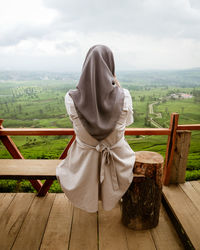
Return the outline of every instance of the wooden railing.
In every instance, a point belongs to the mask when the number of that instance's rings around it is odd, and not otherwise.
[[[173,159],[176,140],[177,132],[181,130],[200,130],[200,124],[178,125],[178,121],[179,115],[178,113],[172,113],[171,115],[170,124],[169,128],[126,128],[125,135],[168,135],[168,139],[165,159],[163,181],[164,185],[169,185],[170,181],[172,163]],[[4,119],[0,119],[0,138],[2,142],[9,152],[14,159],[24,159],[22,155],[10,136],[44,136],[67,135],[72,135],[71,139],[62,153],[59,159],[64,159],[67,155],[68,150],[75,138],[75,134],[73,128],[54,128],[50,129],[46,128],[4,128],[2,125]],[[31,183],[38,192],[42,187],[42,183],[38,180],[30,180]],[[48,179],[43,186],[47,189],[52,185],[53,181]]]

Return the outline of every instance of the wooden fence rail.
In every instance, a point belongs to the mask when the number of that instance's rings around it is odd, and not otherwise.
[[[179,115],[178,113],[172,113],[171,115],[170,124],[169,128],[126,128],[125,135],[168,135],[168,139],[166,151],[164,170],[163,181],[164,185],[169,185],[171,177],[172,172],[172,165],[174,153],[175,148],[177,139],[177,132],[184,130],[184,131],[189,130],[189,131],[194,130],[200,130],[200,124],[178,125],[178,121]],[[14,159],[24,159],[24,158],[10,136],[44,136],[67,135],[73,135],[70,141],[62,153],[59,159],[64,159],[67,155],[68,150],[75,138],[75,134],[73,128],[12,128],[4,128],[2,125],[4,119],[0,119],[0,138],[2,142],[9,152]],[[30,180],[30,181],[34,188],[38,191],[42,188],[48,190],[54,181],[48,179],[42,187],[41,181],[37,180]],[[189,143],[187,143],[187,144],[189,148]]]
[[[74,130],[70,128],[51,128],[53,129],[45,128],[2,128],[0,131],[0,136],[6,135],[21,136],[26,136],[24,135],[33,136],[45,136],[65,135],[74,135]],[[126,128],[125,135],[169,135],[170,133],[170,129],[164,128]]]

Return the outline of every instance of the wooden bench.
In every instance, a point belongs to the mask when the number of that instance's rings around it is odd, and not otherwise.
[[[61,161],[60,159],[53,160],[43,159],[0,159],[0,179],[13,179],[18,180],[22,179],[33,180],[43,180],[43,179],[52,181],[56,180],[56,168]],[[38,196],[40,196],[39,194],[42,192],[38,191]]]

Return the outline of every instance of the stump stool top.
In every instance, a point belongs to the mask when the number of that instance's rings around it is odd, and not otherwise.
[[[150,151],[136,151],[135,154],[136,158],[136,162],[142,163],[153,164],[162,164],[164,162],[164,158],[158,153]]]
[[[136,158],[135,163],[133,170],[134,177],[133,180],[135,182],[142,181],[141,178],[152,178],[156,180],[156,184],[160,187],[162,184],[162,178],[163,168],[164,158],[160,154],[156,152],[146,151],[139,151],[135,152],[135,154]]]

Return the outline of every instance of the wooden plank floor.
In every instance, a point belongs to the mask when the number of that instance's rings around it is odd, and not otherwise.
[[[189,239],[194,249],[200,250],[200,180],[198,181],[188,181],[183,184],[175,185],[163,186],[163,194],[166,201],[176,220],[182,227],[182,229]]]
[[[138,231],[134,231],[127,228],[121,224],[121,213],[119,205],[110,211],[104,211],[99,202],[99,209],[98,213],[87,213],[79,209],[73,207],[72,205],[63,193],[57,194],[48,193],[45,197],[38,197],[32,193],[0,193],[0,250],[16,249],[21,250],[21,249],[32,250],[37,249],[60,250],[64,249],[77,250],[128,250],[164,249],[162,250],[184,249],[182,244],[163,206],[161,206],[159,224],[157,227],[150,230]]]

